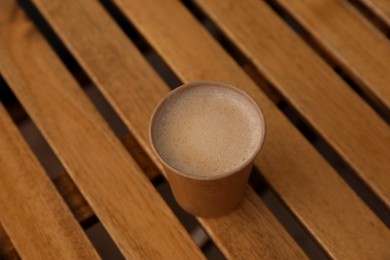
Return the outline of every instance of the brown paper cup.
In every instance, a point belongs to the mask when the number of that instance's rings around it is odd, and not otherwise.
[[[149,133],[152,147],[157,156],[162,163],[174,196],[180,206],[189,213],[198,216],[206,218],[219,217],[227,214],[236,208],[242,199],[254,160],[259,153],[264,142],[265,136],[265,123],[263,113],[255,101],[245,92],[236,87],[226,83],[215,81],[197,81],[185,84],[174,90],[162,100],[155,110],[151,118]],[[169,100],[172,95],[179,95],[190,88],[199,87],[203,85],[209,86],[211,85],[223,88],[228,88],[235,91],[250,101],[257,110],[263,128],[260,134],[260,141],[257,148],[250,159],[235,169],[229,172],[214,176],[201,176],[191,175],[180,171],[174,168],[165,161],[159,154],[159,148],[155,146],[154,140],[156,125],[156,118],[161,111],[161,109]]]

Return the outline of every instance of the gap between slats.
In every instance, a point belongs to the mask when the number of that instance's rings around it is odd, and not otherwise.
[[[15,260],[20,259],[20,257],[18,253],[15,249],[10,239],[6,233],[0,222],[0,259],[11,260]]]

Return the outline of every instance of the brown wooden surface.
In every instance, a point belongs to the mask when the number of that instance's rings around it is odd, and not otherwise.
[[[169,258],[200,258],[204,257],[168,207],[148,180],[111,131],[68,71],[24,14],[16,5],[14,1],[10,0],[6,9],[1,9],[0,52],[0,70],[3,76],[51,146],[78,187],[114,240],[125,257],[136,258],[164,257]],[[5,225],[7,232],[9,226]]]
[[[149,119],[157,103],[168,93],[169,89],[148,64],[135,47],[97,2],[91,1],[57,1],[37,0],[36,5],[56,31],[64,42],[117,112],[157,166],[161,169],[161,165],[150,149],[148,138],[148,125]],[[248,208],[250,204],[246,203],[244,208],[241,208],[228,216],[218,225],[209,225],[207,220],[202,221],[204,227],[209,231],[224,235],[233,239],[221,239],[217,241],[218,245],[228,258],[240,252],[243,258],[250,258],[261,253],[271,255],[276,254],[289,258],[304,258],[302,251],[282,227],[270,213],[262,215]],[[252,192],[248,192],[245,200],[255,201],[264,211],[268,211],[257,196]],[[245,221],[246,214],[250,214],[252,219],[258,217],[258,222]],[[239,237],[250,238],[255,236],[256,240],[238,240]],[[260,223],[274,223],[272,229]],[[247,232],[246,236],[241,235],[243,231]],[[278,239],[266,239],[271,236]],[[251,251],[243,250],[251,247]]]
[[[358,0],[361,2],[365,5],[382,20],[386,23],[387,26],[390,26],[390,1],[388,0]]]
[[[342,0],[330,0],[325,2],[321,0],[308,0],[304,1],[284,0],[275,0],[290,12],[317,41],[347,73],[351,77],[360,85],[365,92],[382,105],[389,111],[390,107],[390,44],[388,39],[368,21],[350,4],[346,1]]]
[[[279,18],[265,2],[256,0],[237,1],[233,0],[220,1],[216,0],[199,0],[198,2],[203,8],[223,30],[239,47],[263,74],[305,118],[347,162],[390,209],[390,137],[390,127],[313,51]],[[366,63],[371,62],[368,57]]]
[[[0,182],[0,220],[2,225],[11,239],[20,256],[27,259],[53,259],[60,255],[64,259],[99,259],[97,253],[66,205],[57,192],[54,186],[25,142],[3,107],[0,104],[0,171],[1,175]]]
[[[152,0],[115,0],[115,2],[160,55],[183,81],[188,81],[200,79],[214,79],[223,80],[240,86],[252,95],[261,105],[265,113],[268,131],[264,148],[256,163],[262,174],[309,231],[331,256],[341,258],[377,258],[390,256],[390,234],[388,230],[337,174],[287,120],[238,66],[222,49],[178,1],[165,1],[159,5],[154,5]]]

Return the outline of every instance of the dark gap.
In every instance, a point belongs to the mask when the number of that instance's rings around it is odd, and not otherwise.
[[[192,14],[207,30],[213,37],[235,60],[240,66],[244,65],[249,63],[249,59],[244,55],[242,53],[230,40],[227,36],[226,38],[224,34],[212,20],[208,18],[208,16],[204,13],[202,9],[197,6],[193,1],[189,0],[183,0],[181,1],[187,8]]]
[[[145,53],[150,51],[150,46],[147,42],[142,36],[136,29],[136,28],[129,23],[128,23],[127,19],[116,6],[116,5],[111,2],[113,1],[107,0],[99,0],[100,3],[106,10],[111,16],[113,19],[119,26],[126,35],[130,38],[140,51],[141,53]]]
[[[100,222],[99,221],[99,220],[96,215],[94,215],[80,223],[83,229],[86,230],[90,228],[94,225]]]
[[[298,130],[304,135],[307,140],[311,143],[315,142],[318,138],[317,134],[313,131],[311,127],[303,121],[299,115],[286,101],[282,101],[278,106],[278,107],[283,113]]]
[[[83,87],[91,82],[89,78],[81,67],[73,57],[65,46],[58,37],[42,15],[30,0],[18,0],[18,2],[25,11],[28,16],[46,39],[50,46],[54,49],[58,56],[67,68],[78,82]]]
[[[365,183],[357,174],[325,140],[312,128],[307,123],[293,107],[286,103],[285,103],[281,110],[292,123],[297,126],[297,127],[305,137],[338,173],[354,191],[379,218],[386,226],[390,228],[390,212],[383,203],[370,189]]]
[[[201,248],[202,251],[205,255],[207,259],[218,260],[222,260],[227,259],[215,245],[211,239],[210,239],[206,241],[206,242]]]
[[[374,102],[374,100],[368,97],[364,92],[343,70],[336,66],[335,68],[334,66],[334,71],[355,91],[379,116],[388,124],[390,125],[390,113],[387,112],[386,109],[378,105],[378,103]]]
[[[262,196],[265,191],[269,188],[266,183],[264,179],[259,172],[256,167],[253,167],[250,175],[248,183],[259,196]]]
[[[8,86],[1,74],[0,76],[0,102],[2,102],[7,109],[13,121],[17,124],[23,121],[28,119],[28,116],[15,96]]]
[[[356,8],[365,18],[375,26],[389,38],[390,38],[390,27],[384,22],[383,22],[381,18],[377,15],[368,7],[360,0],[347,0],[350,4]]]
[[[225,259],[223,255],[218,248],[199,224],[195,217],[190,214],[186,212],[179,206],[174,197],[170,188],[169,183],[165,181],[165,182],[157,186],[157,190],[168,205],[177,217],[183,226],[191,236],[192,238],[202,250],[208,258],[217,259]]]
[[[166,181],[163,175],[161,174],[151,180],[152,184],[156,187],[157,187],[161,185]]]
[[[249,63],[245,64],[244,63],[241,67],[252,80],[254,82],[260,87],[272,102],[276,105],[278,105],[282,100],[282,96],[278,91],[257,69],[253,64]]]
[[[18,100],[12,91],[8,86],[4,80],[0,76],[0,81],[1,89],[7,95],[1,95],[1,99],[8,113],[24,138],[29,147],[33,152],[40,163],[51,179],[57,177],[60,173],[65,171],[65,170],[44,138],[41,133],[36,126]],[[22,121],[19,116],[15,117],[13,113],[16,109],[17,113],[23,115]]]
[[[10,259],[21,259],[19,255],[11,241],[11,240],[5,230],[1,223],[0,224],[0,259],[5,259],[3,260]]]
[[[300,222],[290,210],[280,199],[276,194],[270,187],[259,171],[255,168],[253,168],[250,178],[249,182],[251,186],[259,197],[261,197],[264,202],[273,214],[279,221],[286,230],[302,249],[311,259],[328,259],[327,255],[323,248],[316,242],[315,238],[312,237],[310,233]]]
[[[95,107],[100,113],[109,125],[117,137],[121,138],[122,137],[127,133],[128,133],[127,128],[120,118],[109,103],[104,97],[98,89],[97,87],[91,84],[86,89],[85,87],[85,92]]]
[[[157,53],[153,50],[152,50],[145,54],[145,57],[149,63],[157,73],[171,89],[178,87],[183,84],[179,79],[173,72],[169,67]]]
[[[133,42],[140,52],[144,54],[145,57],[149,63],[164,81],[172,88],[174,88],[182,84],[181,82],[175,74],[151,46],[136,28],[132,24],[116,5],[112,1],[108,0],[98,0],[105,8],[118,25],[122,30]]]
[[[26,121],[21,122],[17,125],[22,135],[32,151],[51,179],[58,177],[60,173],[64,172],[65,170],[61,163],[56,156],[50,146],[45,139],[33,121],[29,117]]]
[[[307,44],[313,50],[331,67],[335,70],[340,77],[352,88],[363,100],[367,102],[370,107],[385,121],[390,124],[390,114],[388,110],[382,103],[382,102],[375,97],[371,96],[363,91],[364,86],[360,87],[356,80],[352,80],[352,76],[347,76],[345,69],[340,68],[337,64],[337,60],[323,48],[317,40],[313,38],[310,32],[305,29],[292,15],[274,0],[265,0],[266,3],[278,14],[280,18],[284,20],[289,27],[301,37]]]
[[[98,223],[90,227],[86,230],[86,234],[101,257],[103,259],[125,259],[125,258],[122,254],[117,246],[108,233],[104,226],[99,222]]]
[[[379,218],[389,229],[390,227],[390,211],[383,203],[370,189],[360,178],[340,157],[324,140],[318,138],[318,141],[313,144],[315,147],[321,154],[336,170],[339,174],[354,191]]]
[[[282,201],[274,191],[269,188],[261,197],[267,206],[297,243],[300,246],[310,259],[330,259],[330,256],[326,252],[316,240],[310,233],[300,222],[293,214],[288,207]]]

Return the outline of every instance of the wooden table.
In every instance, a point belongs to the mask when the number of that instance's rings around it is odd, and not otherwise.
[[[154,108],[171,88],[145,58],[145,49],[157,53],[167,70],[183,82],[201,79],[222,80],[239,86],[251,94],[264,109],[269,133],[262,154],[256,159],[254,175],[260,175],[265,190],[269,190],[278,198],[317,247],[324,258],[353,259],[390,259],[390,119],[390,40],[390,0],[266,0],[202,0],[184,1],[122,0],[102,1],[40,0],[26,1],[0,0],[0,74],[45,138],[66,170],[58,178],[50,179],[18,130],[11,107],[0,106],[0,256],[5,258],[46,259],[87,259],[100,257],[80,224],[96,216],[104,226],[124,257],[132,259],[196,259],[205,257],[156,190],[151,181],[162,174],[161,165],[152,152],[148,140],[148,122]],[[302,259],[314,256],[269,203],[265,205],[263,195],[256,182],[251,182],[241,206],[231,214],[217,219],[197,219],[226,258],[259,259]],[[123,140],[119,140],[82,89],[79,73],[96,86],[122,120],[129,132]],[[74,60],[78,74],[61,59],[65,49]],[[53,33],[59,38],[53,45]]]

